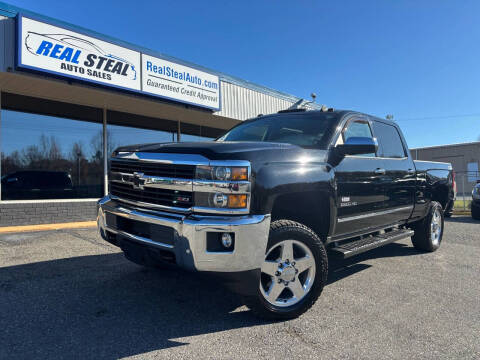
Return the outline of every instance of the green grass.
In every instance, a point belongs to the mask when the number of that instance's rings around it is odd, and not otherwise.
[[[465,200],[465,205],[463,200],[456,200],[454,203],[454,209],[459,210],[463,210],[465,206],[465,209],[468,210],[470,209],[471,204],[472,200]]]

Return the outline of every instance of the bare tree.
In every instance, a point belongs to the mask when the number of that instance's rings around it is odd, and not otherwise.
[[[72,148],[69,155],[69,159],[76,162],[77,160],[85,157],[85,152],[83,148],[83,143],[81,142],[75,142],[72,146]]]
[[[95,162],[99,162],[103,161],[103,131],[101,130],[91,139],[92,159]],[[107,130],[107,157],[111,154],[116,147],[112,137],[112,133]]]
[[[45,159],[52,160],[59,160],[63,158],[61,148],[59,143],[57,139],[53,135],[49,137],[48,137],[44,134],[43,133],[40,137],[40,149],[41,153],[43,153]]]

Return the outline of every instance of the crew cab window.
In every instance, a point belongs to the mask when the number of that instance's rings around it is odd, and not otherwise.
[[[360,120],[358,121],[352,121],[348,123],[346,128],[342,132],[343,142],[346,142],[348,138],[353,137],[362,137],[373,138],[372,132],[369,125],[367,121]],[[374,152],[369,154],[363,154],[358,156],[376,157],[376,154]],[[356,156],[358,155],[353,155]]]
[[[406,157],[406,153],[398,131],[394,126],[383,123],[382,122],[374,121],[373,124],[374,131],[380,146],[379,149],[379,156],[383,157],[392,158],[402,158]]]

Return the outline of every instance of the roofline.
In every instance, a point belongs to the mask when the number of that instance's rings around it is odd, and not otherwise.
[[[480,145],[480,141],[475,141],[473,142],[455,143],[451,144],[439,145],[423,147],[414,148],[410,148],[410,150],[419,150],[436,148],[453,147],[457,146],[461,146],[476,145],[476,144]]]
[[[74,31],[77,30],[88,35],[104,41],[111,42],[117,45],[122,46],[156,57],[207,72],[219,76],[221,81],[231,83],[248,89],[277,97],[294,102],[301,100],[302,98],[258,84],[200,65],[187,61],[138,45],[107,35],[79,26],[70,23],[37,13],[0,1],[0,16],[2,15],[10,18],[14,18],[20,13],[28,17],[29,15],[41,20],[55,24],[60,27],[66,27]],[[320,105],[314,104],[315,107]]]

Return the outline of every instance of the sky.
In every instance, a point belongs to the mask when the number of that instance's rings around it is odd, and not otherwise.
[[[275,89],[305,98],[313,92],[317,93],[317,102],[339,109],[352,109],[382,117],[391,113],[401,127],[411,148],[479,140],[480,135],[480,28],[479,24],[480,0],[409,1],[394,0],[270,1],[265,0],[219,1],[166,1],[83,0],[79,2],[44,0],[10,0],[10,4],[77,25]]]

